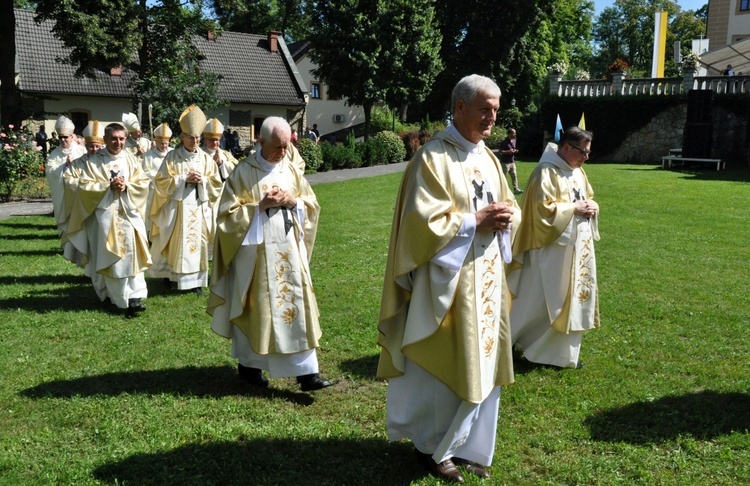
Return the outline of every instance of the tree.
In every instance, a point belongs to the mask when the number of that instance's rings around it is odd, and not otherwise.
[[[474,73],[491,77],[498,83],[506,96],[513,91],[512,96],[523,102],[532,98],[539,84],[539,77],[544,68],[534,51],[536,40],[530,33],[537,33],[543,19],[548,19],[557,0],[531,0],[520,2],[505,2],[500,5],[495,0],[436,0],[436,9],[442,40],[440,52],[445,68],[440,74],[425,104],[427,114],[433,119],[439,119],[448,110],[451,90],[462,76]]]
[[[673,0],[616,0],[613,6],[605,8],[597,20],[592,34],[598,46],[594,69],[601,74],[606,73],[606,66],[618,57],[628,62],[634,75],[650,74],[651,70],[653,46],[654,16],[657,11],[665,11],[669,13],[668,31],[666,42],[670,47],[676,39],[689,50],[690,42],[705,32],[705,22],[696,12],[690,11],[683,12],[680,6]],[[666,58],[671,60],[672,54],[671,49],[667,49]]]
[[[172,118],[177,106],[183,108],[192,103],[200,104],[202,108],[208,109],[221,105],[216,98],[217,79],[215,74],[202,72],[196,69],[200,55],[193,42],[194,37],[215,29],[213,22],[202,17],[202,0],[162,0],[156,3],[143,0],[74,0],[63,2],[56,0],[40,0],[37,9],[37,21],[48,20],[54,22],[53,32],[71,52],[61,61],[77,66],[76,75],[92,77],[100,69],[127,66],[138,74],[134,86],[134,104],[144,101],[154,101],[157,120],[169,122],[173,126],[177,126],[177,117]],[[162,90],[160,84],[168,84]]]
[[[0,0],[0,110],[2,114],[2,127],[13,125],[20,126],[22,118],[22,102],[20,93],[16,86],[15,73],[15,58],[16,54],[15,33],[15,16],[13,0]]]
[[[437,27],[433,9],[427,7],[427,3],[408,0],[391,0],[388,11],[381,21],[382,39],[388,39],[388,48],[382,51],[379,77],[389,81],[385,99],[394,107],[400,108],[401,120],[405,121],[409,104],[422,102],[427,95],[435,78],[442,68],[442,63],[439,57],[440,33]]]
[[[371,114],[373,105],[385,99],[389,93],[402,104],[410,99],[417,102],[434,79],[439,65],[437,48],[441,38],[434,32],[432,0],[395,1],[379,0],[332,0],[315,2],[310,5],[311,34],[309,38],[312,44],[310,55],[313,62],[318,66],[314,71],[315,76],[331,86],[336,94],[347,98],[350,104],[363,106],[365,114],[365,138],[369,137]]]
[[[309,19],[303,10],[306,2],[302,0],[211,0],[211,6],[219,25],[228,30],[247,33],[260,34],[273,30],[277,30],[283,33],[288,40],[301,40],[307,38],[309,31]]]

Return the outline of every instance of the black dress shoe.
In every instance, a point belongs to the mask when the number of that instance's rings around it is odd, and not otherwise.
[[[129,299],[128,303],[128,307],[126,313],[130,317],[135,316],[141,313],[146,310],[146,306],[142,304],[141,299],[137,298]]]
[[[578,369],[583,369],[585,367],[584,363],[580,362],[577,363],[575,368]]]
[[[193,292],[193,293],[200,297],[204,296],[205,295],[203,291],[200,287],[190,290]]]
[[[303,375],[297,377],[297,381],[300,385],[301,390],[305,392],[317,390],[332,386],[333,383],[327,380],[322,379],[318,373],[312,373],[314,374]]]
[[[479,477],[483,479],[489,479],[490,476],[486,469],[481,465],[475,462],[465,459],[457,457],[453,457],[452,460],[454,464],[465,469],[469,473]]]
[[[422,464],[427,468],[429,472],[435,476],[450,482],[460,483],[464,483],[464,478],[451,459],[446,459],[440,463],[436,463],[430,454],[424,453],[415,448],[415,454]]]
[[[267,378],[263,375],[262,370],[255,368],[250,367],[246,367],[238,363],[238,373],[240,377],[254,386],[261,387],[268,387],[269,383]]]

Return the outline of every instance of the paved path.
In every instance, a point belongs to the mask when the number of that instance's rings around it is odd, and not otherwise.
[[[402,163],[355,169],[348,169],[310,174],[305,176],[311,185],[322,183],[337,182],[351,179],[371,177],[386,174],[401,172],[405,169],[407,162]],[[0,221],[11,217],[20,216],[47,215],[53,213],[51,201],[21,201],[0,204]]]

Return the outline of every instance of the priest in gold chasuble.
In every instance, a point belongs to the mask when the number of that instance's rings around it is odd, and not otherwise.
[[[411,439],[419,457],[432,474],[454,481],[464,480],[456,465],[484,478],[493,457],[501,385],[513,383],[509,319],[509,295],[503,266],[511,261],[512,232],[520,219],[520,210],[502,172],[500,162],[482,140],[490,134],[500,102],[500,90],[491,79],[476,75],[463,78],[454,88],[451,102],[455,123],[437,134],[415,154],[405,171],[395,208],[379,320],[379,343],[382,348],[377,377],[389,380],[387,399],[387,429],[390,440]]]
[[[90,277],[99,298],[103,301],[108,299],[119,308],[127,309],[128,315],[134,315],[146,310],[141,300],[148,296],[144,273],[151,263],[144,220],[149,181],[138,160],[124,148],[127,133],[122,125],[114,123],[106,126],[104,136],[105,147],[86,159],[78,159],[70,176],[69,186],[74,187],[75,200],[71,208],[64,237],[84,258],[85,274]]]
[[[571,127],[565,132],[559,145],[549,144],[530,178],[522,203],[524,218],[514,242],[514,263],[508,279],[513,295],[511,318],[511,330],[514,344],[528,361],[565,368],[581,368],[582,364],[579,358],[583,334],[587,331],[599,327],[599,305],[594,242],[599,240],[598,224],[599,206],[593,199],[593,190],[582,167],[590,152],[592,134],[577,127]]]
[[[214,223],[213,205],[217,203],[222,189],[222,182],[215,163],[198,145],[206,123],[205,116],[198,106],[192,105],[181,114],[180,121],[182,146],[167,153],[154,179],[155,190],[150,211],[153,267],[148,272],[149,277],[162,278],[175,283],[180,290],[191,290],[199,295],[203,295],[202,287],[208,287],[209,263],[209,245],[213,239]]]
[[[321,334],[318,309],[309,269],[309,261],[316,235],[319,209],[315,195],[302,173],[286,156],[291,130],[287,122],[281,117],[269,117],[263,123],[259,137],[260,149],[237,165],[227,179],[219,206],[208,311],[212,318],[212,329],[220,335],[232,340],[232,356],[238,359],[238,370],[241,377],[256,386],[269,386],[263,370],[273,377],[295,376],[304,392],[331,386],[330,382],[320,378],[316,351]]]

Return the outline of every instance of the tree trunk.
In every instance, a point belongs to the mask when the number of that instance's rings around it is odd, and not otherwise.
[[[16,51],[15,32],[15,16],[13,0],[0,0],[0,111],[2,116],[1,124],[4,128],[11,124],[20,126],[22,122],[22,99],[15,80]]]
[[[371,113],[373,104],[372,102],[366,102],[363,106],[365,118],[364,131],[364,139],[365,143],[369,138],[370,128],[371,117]]]

